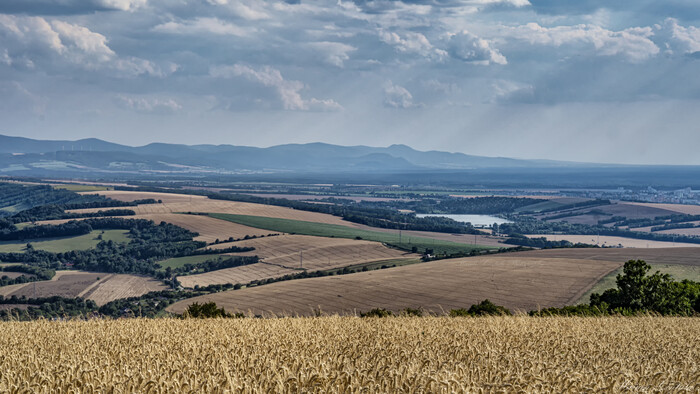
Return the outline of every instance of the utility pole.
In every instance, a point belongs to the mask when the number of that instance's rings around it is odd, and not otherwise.
[[[303,251],[300,251],[300,268],[303,268]]]

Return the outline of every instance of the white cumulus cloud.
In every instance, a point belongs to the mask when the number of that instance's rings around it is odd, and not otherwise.
[[[330,111],[343,109],[338,103],[331,99],[304,99],[300,92],[306,87],[302,82],[298,81],[284,79],[280,71],[269,66],[265,66],[255,69],[249,66],[240,64],[236,64],[231,66],[215,66],[210,69],[210,75],[214,77],[221,78],[243,77],[251,81],[262,84],[264,86],[275,89],[284,109],[288,110],[313,111]]]
[[[664,42],[664,44],[670,53],[678,52],[682,54],[692,54],[700,51],[700,28],[693,26],[685,27],[679,24],[677,20],[672,18],[667,18],[662,25],[657,25],[655,26],[657,33]]]
[[[435,48],[423,34],[409,31],[401,34],[384,30],[380,30],[378,34],[381,41],[387,44],[394,46],[398,52],[417,54],[427,58],[443,59],[447,54],[444,50]]]
[[[413,101],[413,95],[405,88],[399,85],[395,85],[392,81],[388,81],[384,87],[384,105],[395,108],[410,108],[416,106]]]
[[[344,62],[350,58],[349,53],[356,50],[357,48],[343,43],[326,41],[322,41],[320,42],[313,42],[308,44],[310,48],[311,48],[321,56],[326,63],[339,67],[344,67]]]
[[[462,31],[458,33],[448,35],[448,49],[451,56],[457,59],[470,63],[480,65],[499,64],[503,65],[507,64],[507,60],[505,56],[501,54],[499,50],[492,47],[492,43],[485,39],[476,36],[467,31]]]
[[[164,74],[158,67],[147,60],[134,57],[119,57],[108,45],[108,41],[106,37],[83,26],[58,20],[48,20],[43,17],[0,15],[0,50],[10,59],[15,57],[22,58],[24,63],[33,67],[36,62],[42,62],[48,67],[55,66],[55,59],[80,68],[91,70],[110,70],[115,72],[119,75],[132,76],[143,74],[160,76]]]
[[[558,47],[566,45],[581,45],[591,47],[598,55],[609,56],[622,56],[633,62],[639,62],[659,54],[659,48],[651,38],[654,34],[651,27],[634,27],[618,31],[609,30],[596,25],[588,25],[584,24],[571,26],[544,27],[534,22],[508,29],[505,34],[520,41],[528,42],[533,45],[541,45]]]
[[[199,17],[194,19],[177,22],[171,21],[158,25],[153,28],[154,31],[173,34],[189,34],[194,35],[204,33],[219,35],[232,35],[241,37],[248,36],[252,31],[251,29],[238,26],[230,22],[225,21],[212,17]]]

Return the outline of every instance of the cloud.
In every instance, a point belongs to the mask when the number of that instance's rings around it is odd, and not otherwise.
[[[507,64],[507,58],[500,53],[498,49],[492,48],[492,43],[487,40],[478,37],[466,31],[448,35],[448,48],[449,53],[452,57],[463,61],[469,63],[480,65],[499,64],[503,65]]]
[[[25,16],[0,15],[0,39],[0,49],[11,59],[15,57],[23,58],[25,63],[33,65],[38,61],[43,62],[45,67],[55,67],[54,60],[58,59],[73,66],[89,70],[111,70],[123,76],[134,76],[144,74],[162,76],[163,72],[158,67],[146,60],[134,57],[128,57],[120,58],[107,44],[107,39],[104,35],[92,31],[86,27],[57,20],[48,20],[41,17]]]
[[[84,27],[56,20],[51,23],[52,26],[57,35],[59,42],[51,42],[52,46],[65,56],[69,57],[72,62],[85,64],[92,68],[96,64],[108,62],[116,57],[115,52],[108,47],[106,37],[98,33],[93,32]]]
[[[210,69],[210,75],[216,78],[224,78],[243,77],[249,80],[274,89],[278,96],[284,109],[288,110],[309,111],[330,111],[343,109],[341,105],[330,99],[322,100],[312,98],[307,100],[302,97],[300,92],[306,87],[302,82],[298,81],[285,80],[279,70],[266,66],[256,69],[249,66],[238,64],[231,66],[215,66]]]
[[[155,114],[170,114],[178,112],[184,108],[178,102],[170,98],[153,98],[119,95],[115,97],[117,105],[122,108],[135,111],[140,113]]]
[[[227,0],[207,0],[207,2],[214,5],[225,6],[231,10],[239,17],[244,19],[253,21],[269,19],[270,15],[263,9],[263,2],[253,1],[247,1],[235,0],[231,1]]]
[[[537,23],[532,22],[525,25],[509,28],[505,32],[505,36],[534,45],[560,47],[566,45],[582,45],[593,49],[594,53],[604,56],[621,56],[632,62],[640,62],[658,54],[660,50],[652,40],[653,30],[649,27],[633,27],[618,31],[613,31],[594,25],[555,26],[550,28],[541,26]]]
[[[0,13],[34,15],[75,15],[92,13],[100,11],[134,11],[147,5],[148,0],[3,0],[0,4]]]
[[[444,94],[451,94],[460,92],[460,88],[456,84],[452,83],[445,83],[440,81],[436,79],[425,80],[421,81],[421,85],[426,89],[436,92]]]
[[[378,34],[381,41],[387,44],[394,46],[396,50],[403,53],[416,54],[429,58],[440,60],[446,57],[447,53],[441,49],[435,48],[423,34],[414,32],[405,32],[400,34],[383,30],[379,30]]]
[[[495,103],[508,101],[515,102],[526,102],[531,101],[534,95],[534,87],[531,85],[509,80],[496,80],[491,84],[492,90],[492,97],[485,102]]]
[[[692,26],[686,27],[680,25],[676,19],[671,18],[667,18],[662,25],[656,25],[657,34],[667,49],[667,54],[672,54],[675,52],[692,55],[700,51],[700,28]]]
[[[214,17],[199,17],[194,19],[178,22],[172,21],[157,25],[153,29],[154,31],[172,34],[196,35],[204,33],[219,35],[232,35],[242,37],[247,36],[252,33],[251,29],[241,27]]]
[[[133,11],[147,4],[148,0],[97,0],[96,3],[105,7],[105,8],[118,10],[125,11]]]
[[[469,1],[464,1],[463,3],[474,5],[508,5],[516,7],[523,7],[530,6],[531,2],[528,0],[473,0]]]
[[[388,81],[384,88],[384,104],[389,107],[406,109],[407,108],[415,107],[416,106],[413,102],[413,96],[408,90],[401,86],[393,84],[393,81]]]
[[[343,68],[344,62],[350,58],[348,53],[357,50],[357,48],[343,43],[326,41],[314,42],[308,44],[309,47],[316,52],[320,54],[325,62],[334,66]]]
[[[0,97],[3,97],[3,106],[5,110],[21,112],[28,109],[33,115],[44,115],[48,102],[47,98],[31,92],[20,83],[15,81],[7,82],[0,82]]]

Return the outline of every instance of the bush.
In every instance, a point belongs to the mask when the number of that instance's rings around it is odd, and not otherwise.
[[[383,308],[376,308],[367,312],[361,313],[360,312],[360,317],[381,317],[379,318],[393,316],[393,313]]]
[[[480,303],[473,305],[467,310],[463,308],[458,309],[454,309],[450,311],[450,317],[479,316],[499,316],[512,315],[511,311],[505,307],[493,304],[490,300],[486,299]]]
[[[404,309],[400,312],[401,317],[402,316],[411,316],[422,317],[423,315],[423,310],[419,308],[416,309],[408,307]]]
[[[208,318],[236,318],[245,317],[242,313],[231,314],[226,312],[222,306],[222,308],[218,308],[215,302],[211,302],[200,304],[196,302],[188,306],[188,307],[183,314],[183,318],[197,318],[201,319]]]

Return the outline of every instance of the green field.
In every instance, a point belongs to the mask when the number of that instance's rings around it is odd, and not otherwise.
[[[215,260],[219,257],[224,255],[214,254],[209,254],[207,255],[198,255],[181,257],[166,259],[168,260],[158,261],[157,263],[162,266],[162,271],[168,267],[173,269],[182,267],[186,264],[195,264],[203,262],[209,260]]]
[[[695,266],[668,264],[649,264],[652,268],[649,272],[650,275],[658,271],[665,273],[670,274],[674,280],[681,281],[686,279],[694,281],[700,281],[700,266]],[[621,267],[603,278],[579,299],[576,303],[577,304],[590,302],[590,295],[593,293],[601,293],[608,289],[616,288],[616,276],[623,273],[623,268]]]
[[[0,208],[0,212],[4,212],[8,214],[14,214],[19,212],[25,209],[24,205],[20,204],[15,204],[17,205],[8,206]]]
[[[104,235],[102,230],[94,230],[91,233],[79,236],[70,237],[50,238],[35,239],[22,241],[4,241],[0,242],[0,252],[8,253],[13,252],[22,252],[26,251],[26,246],[29,242],[37,250],[42,250],[55,253],[60,253],[75,250],[85,250],[93,248],[101,241],[97,238],[101,234],[103,240],[107,241],[111,240],[117,243],[125,243],[129,242],[128,231],[122,230],[104,230]]]
[[[435,253],[441,254],[468,253],[473,250],[487,250],[496,248],[471,244],[465,244],[428,238],[400,236],[396,233],[379,232],[359,229],[338,225],[292,220],[254,216],[212,213],[208,216],[256,228],[293,234],[327,237],[333,237],[355,239],[359,237],[364,240],[386,243],[401,249],[408,250],[415,246],[420,253],[427,249],[433,249]]]
[[[63,189],[76,192],[104,191],[109,190],[113,190],[113,188],[104,186],[85,185],[79,184],[56,184],[51,186],[55,189]]]

